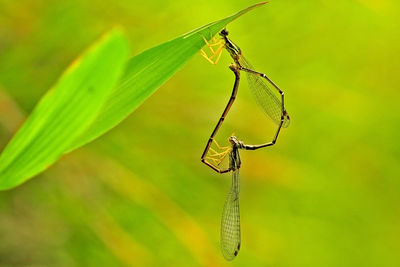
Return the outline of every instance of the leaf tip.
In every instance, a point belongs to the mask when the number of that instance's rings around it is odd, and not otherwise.
[[[262,1],[264,2],[260,2],[253,5],[248,8],[251,9],[252,9],[266,4],[270,2],[268,1]]]

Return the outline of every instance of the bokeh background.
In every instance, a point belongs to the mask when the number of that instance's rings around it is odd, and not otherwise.
[[[212,66],[198,54],[127,119],[104,136],[63,158],[40,176],[10,191],[0,192],[0,266],[352,266],[400,266],[400,156],[399,67],[400,27],[398,18],[400,4],[395,0],[274,1],[229,24],[230,35],[257,70],[267,73],[286,93],[286,107],[292,119],[290,127],[283,130],[276,146],[263,150],[242,152],[241,192],[242,247],[238,257],[231,263],[224,262],[219,250],[219,225],[224,200],[230,186],[230,174],[218,175],[199,161],[204,146],[230,95],[234,76],[227,68],[231,60],[225,51],[218,66]],[[122,25],[130,40],[133,55],[212,21],[223,18],[255,2],[235,0],[199,1],[190,4],[186,1],[100,1],[0,0],[0,148],[4,146],[41,97],[74,58],[113,25]],[[237,100],[217,140],[224,145],[232,132],[249,143],[257,143],[272,138],[275,127],[255,104],[244,79]]]

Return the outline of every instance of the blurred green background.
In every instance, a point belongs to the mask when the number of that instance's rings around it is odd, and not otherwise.
[[[212,66],[198,54],[125,121],[96,141],[66,156],[40,176],[15,189],[0,193],[0,266],[352,266],[400,266],[400,168],[399,55],[400,39],[398,18],[400,4],[395,0],[275,1],[255,10],[229,25],[230,37],[240,46],[257,70],[268,74],[286,93],[286,106],[292,120],[289,128],[283,130],[276,146],[264,150],[242,152],[241,192],[242,247],[238,257],[231,263],[224,262],[219,250],[219,229],[222,207],[230,185],[230,174],[218,175],[199,161],[207,140],[229,98],[234,77],[227,67],[232,60],[225,51],[218,66]],[[123,25],[130,40],[133,55],[209,22],[222,18],[254,3],[240,0],[197,1],[191,4],[186,1],[98,1],[0,0],[0,148],[4,147],[23,120],[71,61],[103,33],[115,25]],[[275,127],[255,104],[244,79],[236,102],[217,139],[225,145],[231,132],[251,144],[272,138]]]

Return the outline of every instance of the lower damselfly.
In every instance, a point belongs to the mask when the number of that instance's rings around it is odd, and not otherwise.
[[[231,143],[231,147],[229,155],[229,170],[232,171],[232,182],[230,190],[226,198],[223,210],[221,222],[221,231],[220,235],[221,239],[221,250],[223,255],[225,259],[229,261],[234,259],[237,255],[240,249],[241,241],[240,221],[239,198],[239,190],[240,180],[239,171],[241,163],[238,148],[239,150],[239,141],[232,135],[229,140]]]
[[[239,171],[241,166],[241,162],[239,153],[239,149],[252,150],[253,145],[247,145],[240,141],[234,135],[229,138],[231,145],[229,149],[229,167],[227,170],[232,172],[232,182],[230,190],[226,198],[222,214],[221,225],[221,231],[220,235],[221,239],[221,250],[223,255],[226,260],[231,261],[237,256],[240,249],[241,243],[240,216],[239,202],[240,182],[240,178]]]

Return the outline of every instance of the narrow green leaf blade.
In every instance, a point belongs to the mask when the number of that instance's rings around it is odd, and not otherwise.
[[[125,118],[141,104],[188,61],[193,56],[205,45],[203,37],[210,39],[229,23],[236,19],[240,16],[259,6],[266,4],[268,2],[261,2],[245,9],[235,14],[221,20],[205,25],[177,38],[145,51],[131,59],[128,63],[124,74],[118,85],[110,97],[92,126],[72,144],[68,151],[70,151],[87,143],[98,137],[115,126]]]
[[[78,60],[71,65],[52,89],[50,89],[37,105],[32,113],[4,150],[0,157],[0,189],[8,189],[16,186],[42,171],[56,161],[66,150],[93,122],[122,74],[128,53],[128,45],[122,33],[118,30],[113,30],[92,47]]]

